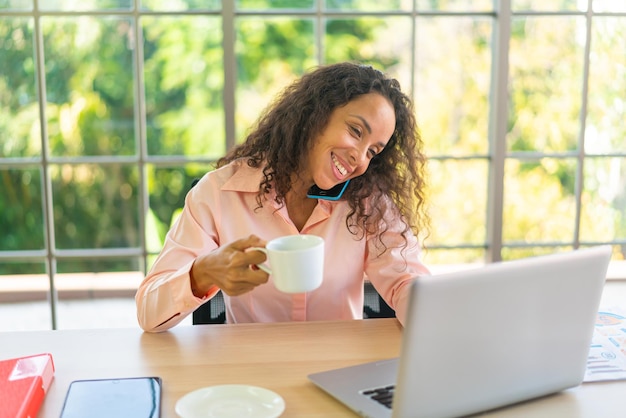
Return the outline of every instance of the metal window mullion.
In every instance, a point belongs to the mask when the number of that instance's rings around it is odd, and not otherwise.
[[[35,262],[44,262],[47,258],[48,253],[46,249],[40,250],[8,250],[0,251],[0,260],[14,261],[19,260],[29,260]]]
[[[236,140],[235,112],[236,106],[236,70],[237,66],[235,50],[235,1],[224,1],[222,4],[222,34],[223,38],[222,42],[223,54],[223,75],[224,79],[223,94],[225,137],[226,151],[235,146]]]
[[[320,64],[325,64],[325,43],[324,41],[326,33],[326,26],[327,18],[324,17],[323,12],[323,8],[322,4],[323,0],[316,0],[316,12],[315,21],[316,33],[314,34],[315,38],[316,47],[317,53],[317,62]]]
[[[510,0],[500,0],[499,9],[496,14],[493,38],[492,55],[493,59],[492,68],[492,87],[490,104],[489,127],[489,145],[491,158],[489,168],[487,207],[486,219],[487,231],[487,243],[486,262],[493,262],[501,260],[503,221],[504,170],[506,155],[506,139],[508,119],[508,83],[509,61],[509,46],[511,30],[511,11]]]
[[[411,16],[411,33],[410,46],[411,50],[410,57],[410,83],[409,87],[410,97],[415,98],[416,90],[416,78],[417,54],[416,50],[417,46],[417,18],[418,14],[417,5],[417,0],[413,0]]]
[[[134,27],[134,54],[135,72],[134,81],[135,85],[134,114],[135,134],[137,139],[136,144],[136,153],[138,157],[139,195],[139,230],[141,254],[140,259],[142,265],[140,267],[143,273],[147,274],[148,258],[146,231],[146,219],[148,219],[149,203],[149,189],[147,183],[147,161],[148,157],[147,136],[147,128],[146,130],[147,119],[145,101],[144,70],[143,47],[143,32],[141,28],[141,20],[139,11],[138,0],[135,0],[133,4],[133,12],[132,16]]]
[[[143,252],[143,247],[124,247],[122,248],[107,248],[85,249],[67,249],[57,250],[55,257],[57,259],[83,259],[88,257],[93,258],[114,258],[134,256],[140,257]]]
[[[45,60],[43,36],[41,25],[41,16],[39,12],[39,0],[34,0],[34,9],[33,13],[34,25],[35,56],[38,99],[38,106],[40,122],[41,145],[42,157],[41,163],[42,173],[44,226],[45,230],[46,261],[48,270],[49,290],[49,301],[51,316],[51,326],[53,330],[57,330],[57,312],[58,296],[55,284],[55,276],[57,268],[55,254],[55,244],[52,186],[49,171],[49,150],[47,124],[46,109],[47,98],[46,91],[45,66]]]
[[[575,213],[573,241],[573,247],[577,249],[580,245],[580,227],[582,207],[582,194],[584,187],[585,140],[586,120],[588,105],[588,95],[590,64],[590,57],[592,30],[592,0],[588,0],[585,25],[586,34],[585,43],[581,99],[580,122],[580,127],[578,139],[578,153],[577,158],[578,162],[576,171],[575,194]]]

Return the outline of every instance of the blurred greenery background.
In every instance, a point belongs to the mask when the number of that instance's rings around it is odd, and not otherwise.
[[[624,259],[626,247],[626,8],[614,2],[593,1],[593,21],[587,26],[586,5],[572,0],[513,1],[508,55],[503,58],[494,39],[501,2],[417,0],[415,15],[412,1],[326,0],[237,0],[233,5],[234,67],[225,62],[222,1],[143,1],[132,13],[133,0],[39,1],[40,17],[33,16],[31,0],[0,0],[0,254],[28,254],[34,262],[6,257],[0,260],[0,274],[49,273],[45,255],[55,250],[55,272],[144,271],[158,251],[193,179],[214,168],[212,164],[232,144],[244,140],[246,131],[278,90],[316,64],[353,60],[373,65],[396,77],[415,100],[418,119],[430,161],[428,182],[432,230],[427,240],[426,262],[437,265],[483,262],[490,245],[488,233],[492,219],[488,209],[493,141],[506,142],[501,219],[502,258],[509,259],[598,243],[612,243],[615,261]],[[496,113],[494,76],[498,62],[508,61],[508,103],[501,103],[508,118],[506,138],[497,138],[491,130]],[[234,137],[227,138],[226,80],[234,76]],[[94,250],[94,256],[63,257],[63,250]],[[137,253],[103,252],[115,249],[137,249]]]

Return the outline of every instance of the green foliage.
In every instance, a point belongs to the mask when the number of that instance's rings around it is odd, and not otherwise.
[[[56,246],[63,249],[106,248],[138,247],[140,240],[138,234],[139,216],[138,169],[132,165],[111,164],[113,165],[68,165],[54,166],[51,171],[54,215]]]
[[[1,65],[0,76],[0,157],[28,157],[40,154],[41,144],[37,106],[37,97],[35,79],[34,50],[32,20],[19,18],[5,18],[0,20],[0,61]]]
[[[44,249],[44,231],[42,193],[40,173],[39,169],[27,169],[25,170],[0,170],[0,231],[0,251],[31,250]]]
[[[158,253],[161,249],[163,245],[164,241],[164,237],[167,232],[162,222],[159,222],[154,213],[150,208],[145,219],[146,241],[146,250],[150,253]]]
[[[215,160],[226,152],[223,100],[224,85],[221,16],[209,14],[166,16],[156,12],[139,18],[143,56],[137,57],[135,20],[128,16],[42,16],[41,23],[45,64],[46,121],[39,121],[33,19],[15,16],[0,18],[0,158],[41,158],[41,123],[46,123],[49,156],[64,159],[47,167],[52,189],[54,245],[61,249],[125,248],[140,246],[143,217],[149,253],[157,252],[194,179],[213,169],[212,164],[134,162],[145,138],[148,157],[175,156]],[[243,15],[235,19],[236,89],[236,142],[240,140],[273,95],[291,80],[317,64],[320,51],[323,62],[361,61],[398,75],[407,93],[412,87],[428,155],[470,157],[466,160],[440,159],[429,167],[434,226],[430,242],[436,245],[467,245],[473,248],[432,252],[435,262],[472,262],[484,254],[488,167],[489,107],[493,20],[488,16],[418,16],[416,51],[411,51],[411,16],[378,17],[365,14],[324,18],[320,45],[316,41],[318,27],[314,17]],[[511,37],[508,151],[556,152],[579,151],[582,73],[582,16],[514,18]],[[574,160],[551,158],[532,161],[508,159],[505,180],[504,242],[540,243],[572,239],[576,181],[584,181],[581,235],[591,241],[626,237],[626,163],[622,157],[586,164],[584,179],[578,179]],[[626,40],[624,19],[595,16],[587,129],[589,151],[603,154],[625,146]],[[43,174],[39,165],[0,170],[0,251],[44,249]],[[129,259],[75,260],[59,264],[59,271],[119,270],[139,267]],[[408,4],[404,1],[334,0],[324,4],[335,10],[400,10]],[[312,9],[313,0],[239,0],[236,6],[249,10]],[[206,8],[216,10],[220,3],[191,0],[172,2],[153,0],[143,5],[153,10]],[[419,1],[420,10],[458,10],[461,1]],[[73,157],[126,157],[132,161],[97,164],[72,162]],[[81,8],[129,6],[129,1],[81,2]],[[0,273],[26,271],[24,264],[1,264]],[[145,175],[150,206],[144,209],[140,180]],[[416,54],[417,69],[411,73],[412,54]],[[145,120],[145,133],[135,129]],[[527,253],[510,251],[505,256]],[[138,74],[139,59],[144,71]]]
[[[295,74],[302,74],[312,63],[310,59],[312,55],[314,42],[313,37],[313,20],[307,19],[273,18],[269,19],[251,18],[241,19],[238,26],[236,47],[238,64],[237,71],[238,80],[245,85],[254,83],[258,80],[264,78],[263,69],[270,63],[279,62],[289,68]]]
[[[68,156],[93,155],[133,155],[136,151],[134,128],[134,88],[133,53],[128,47],[132,31],[130,20],[117,18],[97,19],[81,17],[74,19],[46,20],[45,28],[46,61],[46,88],[48,100],[50,149],[53,155]]]
[[[327,40],[326,47],[326,58],[327,62],[339,62],[347,60],[361,62],[365,64],[369,64],[384,69],[392,67],[398,63],[399,57],[390,54],[386,55],[382,53],[379,49],[374,47],[376,39],[377,32],[388,28],[385,20],[378,18],[373,18],[363,17],[356,19],[330,19],[326,25]]]
[[[144,36],[144,76],[145,84],[148,151],[152,155],[205,155],[217,157],[225,152],[224,129],[222,99],[223,95],[222,58],[221,42],[222,36],[218,18],[197,16],[174,18],[155,17],[141,19]]]

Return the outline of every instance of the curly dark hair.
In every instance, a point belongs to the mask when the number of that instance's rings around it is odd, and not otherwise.
[[[347,201],[351,209],[345,223],[352,234],[362,237],[367,234],[376,234],[384,250],[382,235],[388,228],[384,214],[390,210],[406,224],[402,234],[406,242],[406,232],[412,230],[416,235],[427,234],[429,221],[425,209],[425,172],[426,158],[422,151],[423,143],[418,129],[411,99],[402,92],[398,81],[369,66],[348,62],[318,67],[286,87],[262,113],[243,144],[236,146],[216,163],[219,168],[239,158],[246,158],[248,165],[256,168],[264,166],[264,179],[259,186],[258,202],[261,207],[263,198],[274,186],[276,193],[276,202],[283,204],[294,174],[298,174],[315,139],[324,131],[334,110],[363,95],[374,92],[388,99],[394,107],[396,120],[395,129],[388,143],[382,151],[372,159],[366,172],[351,181],[342,199]],[[398,209],[390,205],[390,200]]]

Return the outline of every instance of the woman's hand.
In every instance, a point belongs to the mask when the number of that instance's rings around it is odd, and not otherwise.
[[[249,292],[257,286],[267,282],[269,275],[255,266],[266,260],[266,255],[260,251],[245,251],[252,247],[264,247],[266,242],[255,235],[251,235],[247,238],[238,240],[220,247],[209,253],[198,256],[192,266],[190,273],[192,290],[195,296],[202,297],[215,285],[229,296],[236,296]]]

